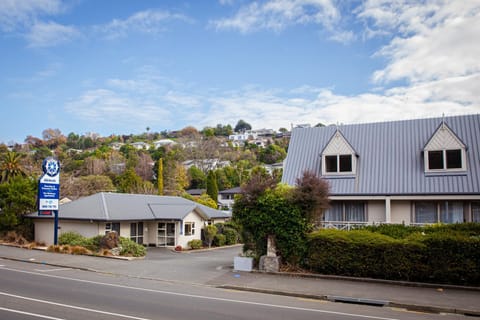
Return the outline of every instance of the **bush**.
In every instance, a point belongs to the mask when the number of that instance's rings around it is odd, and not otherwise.
[[[226,241],[226,245],[232,245],[237,243],[238,241],[239,236],[237,231],[235,229],[224,227],[223,232],[224,236],[225,234]]]
[[[308,240],[308,249],[306,266],[313,271],[325,274],[331,274],[360,277],[367,277],[384,279],[479,286],[480,282],[480,239],[476,226],[435,226],[424,228],[414,227],[410,230],[403,230],[403,226],[368,228],[350,231],[328,230],[321,230],[311,234]],[[391,233],[394,237],[388,236],[383,233]]]
[[[61,234],[58,238],[58,244],[61,245],[66,245],[79,246],[83,245],[84,241],[85,241],[85,237],[76,232],[72,231],[73,232],[66,232]]]
[[[226,236],[223,234],[216,234],[214,238],[213,243],[216,246],[224,246],[226,242]]]
[[[188,244],[191,249],[201,249],[203,246],[203,244],[202,240],[196,239],[189,241]]]
[[[142,245],[138,244],[130,239],[122,237],[120,237],[120,245],[122,248],[121,252],[120,250],[120,255],[125,256],[141,257],[146,255],[146,248]]]

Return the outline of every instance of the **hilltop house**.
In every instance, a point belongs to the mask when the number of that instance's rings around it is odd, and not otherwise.
[[[312,171],[329,183],[331,205],[324,215],[324,226],[329,227],[346,228],[355,224],[390,223],[421,224],[435,223],[480,222],[480,114],[451,117],[310,128],[297,128],[293,130],[283,174],[282,182],[295,186],[296,180],[306,170]]]
[[[75,231],[86,237],[91,237],[104,234],[109,231],[117,231],[120,236],[129,238],[140,244],[161,247],[181,245],[186,248],[189,241],[195,239],[201,239],[201,230],[208,224],[220,222],[224,222],[230,218],[229,214],[219,211],[180,197],[132,194],[106,193],[102,192],[60,205],[59,212],[59,234],[71,231]],[[35,213],[28,216],[33,219],[35,228],[35,241],[53,244],[53,230],[54,220],[52,216],[39,216]]]

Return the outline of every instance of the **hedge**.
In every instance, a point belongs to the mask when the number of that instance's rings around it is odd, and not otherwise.
[[[311,234],[308,239],[308,249],[305,262],[305,266],[314,272],[338,275],[409,281],[452,284],[474,286],[480,286],[480,232],[475,234],[476,227],[462,226],[442,228],[414,228],[415,232],[395,230],[396,239],[385,234],[364,229],[350,231],[328,230],[321,230]]]

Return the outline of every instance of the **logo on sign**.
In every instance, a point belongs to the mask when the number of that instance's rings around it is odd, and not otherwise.
[[[42,165],[43,172],[47,175],[51,177],[54,177],[59,174],[60,166],[58,161],[53,158],[50,157],[45,159]]]

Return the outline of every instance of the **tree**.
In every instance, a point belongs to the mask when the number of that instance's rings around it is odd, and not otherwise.
[[[239,120],[236,125],[234,129],[235,132],[243,132],[247,130],[251,130],[252,129],[251,125],[243,120]]]
[[[0,216],[0,230],[11,230],[18,227],[20,222],[22,224],[23,215],[35,211],[36,206],[37,182],[34,178],[17,175],[8,180],[7,182],[0,184],[0,206],[2,214]],[[29,236],[26,233],[25,236]]]
[[[243,186],[241,195],[237,197],[233,207],[233,218],[242,228],[242,236],[244,244],[244,251],[252,250],[258,258],[266,253],[267,237],[274,236],[277,250],[285,263],[295,266],[301,264],[305,254],[307,234],[312,230],[312,222],[316,216],[317,210],[324,208],[328,198],[328,185],[323,181],[317,178],[313,173],[307,172],[297,181],[297,186],[293,188],[282,184],[277,185],[274,178],[266,176],[260,172],[256,172],[251,178],[247,184]]]
[[[142,184],[142,179],[136,174],[134,169],[132,168],[127,168],[124,173],[118,176],[116,180],[117,188],[120,193],[134,193],[134,191],[138,189]]]
[[[203,171],[198,168],[195,166],[191,166],[187,171],[188,176],[190,181],[190,185],[189,188],[192,189],[202,189],[206,187],[206,177]]]
[[[329,187],[328,182],[317,177],[315,173],[311,171],[305,171],[301,177],[296,179],[296,188],[293,189],[292,196],[292,200],[302,211],[305,217],[310,224],[318,224],[321,220],[323,212],[329,207],[328,195],[329,193]]]
[[[11,179],[17,176],[27,176],[24,169],[20,162],[23,156],[15,152],[9,152],[1,155],[0,162],[0,182],[7,182]]]
[[[267,164],[272,164],[283,161],[285,158],[287,153],[286,153],[285,149],[284,149],[277,145],[273,144],[269,144],[268,146],[264,148],[259,151],[259,161],[260,161]]]
[[[208,172],[207,178],[207,182],[206,191],[209,196],[215,201],[218,201],[218,188],[216,176],[215,177],[215,172],[212,170]]]
[[[163,180],[164,182],[163,173],[163,158],[160,158],[158,161],[158,168],[157,179],[158,193],[159,195],[163,195],[164,193],[164,185]]]
[[[213,225],[207,225],[204,229],[205,240],[207,241],[209,248],[210,248],[214,238],[218,231],[216,226],[212,224]]]
[[[212,199],[205,193],[204,192],[201,196],[192,198],[194,201],[203,205],[216,209],[218,208],[217,202]]]

